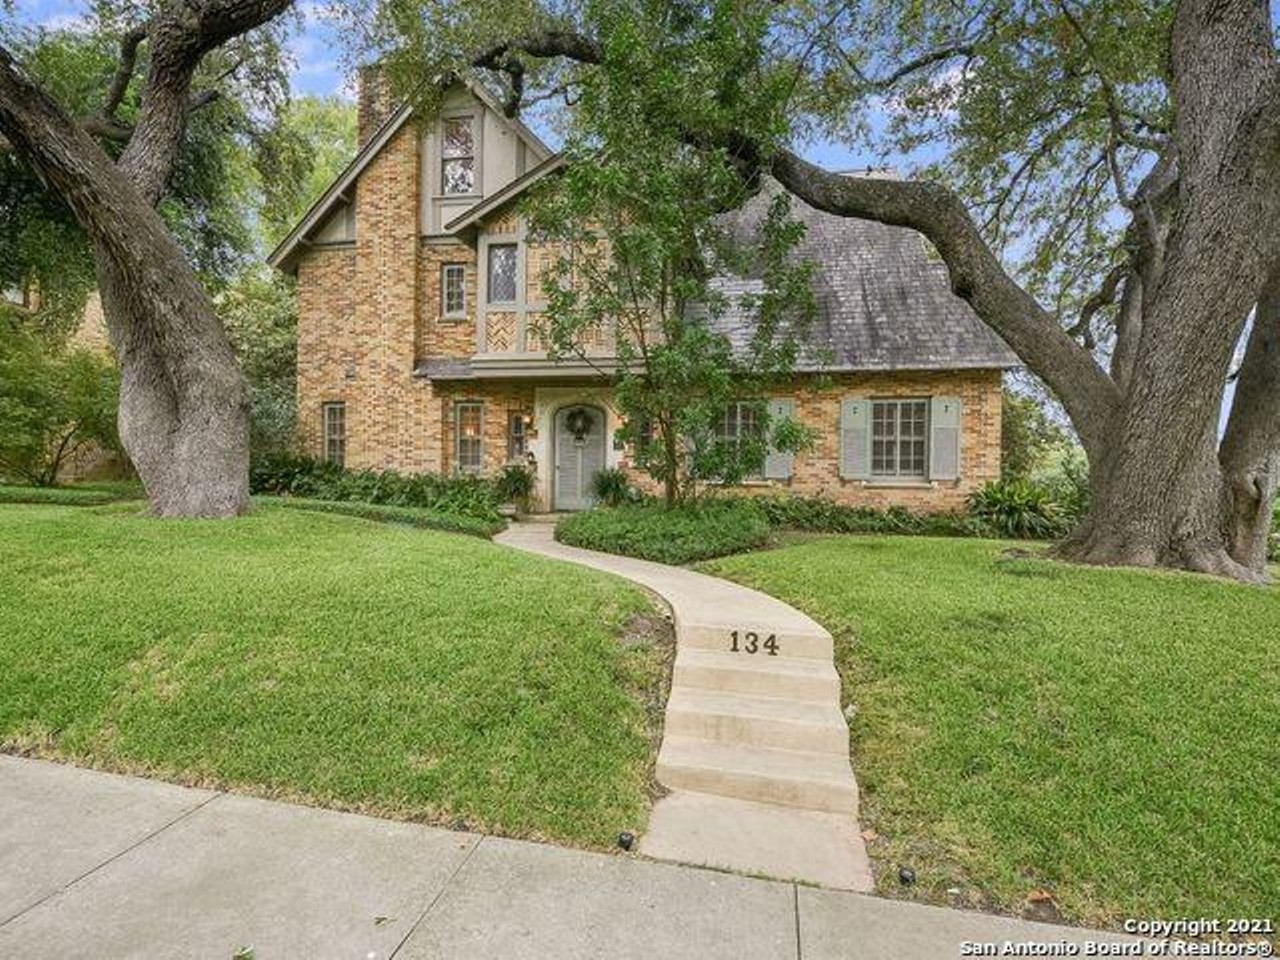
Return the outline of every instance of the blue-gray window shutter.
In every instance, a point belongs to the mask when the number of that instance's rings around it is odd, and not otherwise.
[[[764,476],[768,479],[788,479],[792,476],[794,459],[793,454],[777,450],[770,446],[766,456],[764,467]],[[795,418],[795,400],[788,398],[776,398],[769,401],[770,431],[774,429],[779,421]]]
[[[931,480],[954,480],[960,478],[961,468],[962,403],[958,397],[937,396],[932,398],[930,415],[931,435],[929,465],[929,476]]]
[[[854,397],[842,399],[840,414],[840,477],[847,479],[868,479],[870,475],[870,401],[865,398]]]

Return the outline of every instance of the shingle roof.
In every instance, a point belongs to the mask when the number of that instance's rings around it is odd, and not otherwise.
[[[1009,368],[1021,365],[1017,357],[976,315],[966,303],[951,292],[945,265],[928,257],[923,236],[914,230],[825,214],[792,197],[791,214],[808,228],[795,254],[815,264],[814,290],[817,301],[817,317],[805,340],[809,346],[802,367],[829,370],[942,369],[947,368]],[[737,238],[749,237],[763,218],[773,193],[781,188],[771,183],[739,210],[722,218],[723,225]],[[750,340],[752,323],[747,311],[730,305],[714,323],[741,348]],[[757,281],[733,279],[718,284],[732,305],[736,294],[760,288]]]

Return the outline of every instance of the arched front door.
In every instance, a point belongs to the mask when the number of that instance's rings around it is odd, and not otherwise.
[[[591,485],[594,477],[605,465],[605,416],[603,410],[594,406],[574,404],[559,409],[556,414],[554,428],[555,475],[554,480],[554,509],[570,511],[586,509],[592,505]]]

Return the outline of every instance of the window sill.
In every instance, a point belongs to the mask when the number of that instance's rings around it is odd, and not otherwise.
[[[467,322],[469,318],[466,314],[454,314],[452,315],[443,315],[439,318],[439,322],[450,324],[458,324]]]
[[[890,479],[878,480],[861,480],[863,487],[889,489],[934,489],[937,485],[936,481],[924,480],[894,480]]]

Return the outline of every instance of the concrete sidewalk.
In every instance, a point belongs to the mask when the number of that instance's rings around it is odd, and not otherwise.
[[[192,958],[229,960],[248,947],[256,960],[539,958],[558,960],[609,958],[761,958],[937,960],[959,956],[961,941],[1082,941],[1120,938],[641,860],[493,838],[181,787],[0,755],[0,956],[30,958]]]

